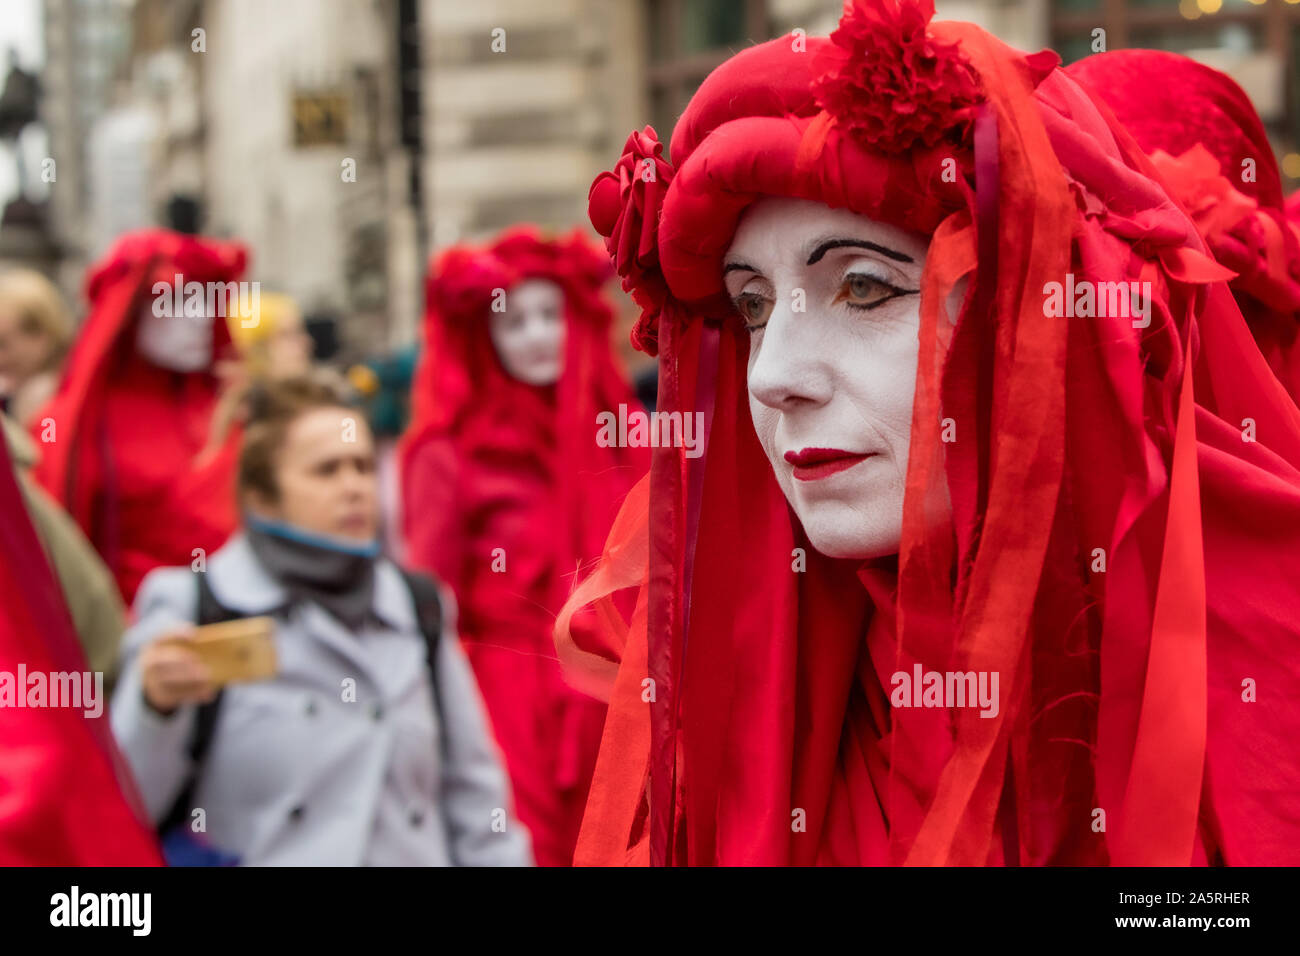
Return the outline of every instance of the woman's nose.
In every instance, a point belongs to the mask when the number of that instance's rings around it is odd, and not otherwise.
[[[371,475],[355,465],[345,469],[345,490],[348,495],[354,497],[363,495],[367,492],[369,484],[373,479]]]
[[[551,316],[544,313],[538,313],[530,315],[526,324],[527,336],[531,343],[539,343],[548,342],[555,337],[555,323]]]
[[[805,311],[795,312],[792,307],[795,296],[790,294],[778,299],[761,334],[752,340],[751,349],[758,348],[757,358],[751,364],[748,375],[748,390],[760,403],[775,409],[786,410],[799,405],[821,405],[829,401],[832,393],[826,350],[828,339],[813,313]]]

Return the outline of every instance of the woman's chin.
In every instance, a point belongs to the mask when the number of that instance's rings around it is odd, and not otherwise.
[[[508,373],[518,381],[526,385],[537,387],[548,387],[556,384],[560,379],[562,372],[562,363],[558,361],[551,362],[537,362],[508,368]]]
[[[372,525],[358,522],[344,522],[336,525],[327,533],[336,538],[353,543],[363,545],[368,544],[374,540],[377,531]]]
[[[863,518],[859,515],[853,518],[837,520],[830,516],[818,516],[804,522],[804,529],[810,543],[817,552],[827,557],[841,559],[869,560],[897,554],[900,546],[901,529],[898,525],[888,528],[864,528]]]

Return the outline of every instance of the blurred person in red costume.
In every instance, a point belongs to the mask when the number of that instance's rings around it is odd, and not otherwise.
[[[1071,65],[1066,71],[1102,100],[1152,160],[1172,196],[1189,212],[1217,261],[1238,274],[1229,284],[1267,362],[1294,399],[1300,401],[1300,221],[1284,204],[1280,171],[1262,122],[1246,93],[1229,76],[1182,55],[1156,50],[1122,50],[1087,57]]]
[[[67,360],[57,394],[30,424],[34,435],[43,443],[35,476],[79,524],[112,571],[128,605],[144,575],[156,567],[190,563],[220,547],[235,527],[234,470],[238,433],[230,432],[221,449],[203,455],[221,385],[213,369],[231,345],[227,322],[209,306],[220,298],[222,311],[245,268],[247,254],[241,245],[161,230],[146,230],[124,235],[90,271],[86,290],[91,309]]]
[[[660,357],[659,409],[706,412],[704,456],[663,447],[620,513],[599,566],[564,606],[556,626],[557,649],[577,682],[605,688],[610,707],[575,862],[647,864],[1256,864],[1300,861],[1300,414],[1263,361],[1215,260],[1134,142],[1046,52],[1024,55],[970,23],[932,22],[929,2],[850,2],[830,39],[791,35],[741,51],[707,77],[673,129],[671,165],[651,129],[632,134],[616,167],[593,182],[589,215],[644,312],[637,338]],[[592,602],[607,626],[600,646],[568,616]],[[635,587],[636,610],[619,614],[610,600]]]
[[[161,857],[128,768],[116,748],[108,724],[106,699],[78,700],[75,706],[51,706],[53,699],[33,699],[33,675],[42,674],[50,694],[56,685],[83,674],[91,688],[91,675],[56,578],[28,515],[5,442],[0,440],[0,608],[0,751],[0,866],[128,866],[161,864]]]
[[[613,314],[600,289],[612,272],[604,251],[577,232],[553,240],[528,227],[516,227],[483,245],[456,244],[437,257],[427,282],[426,343],[412,389],[412,420],[402,448],[403,513],[410,564],[434,572],[453,589],[459,602],[462,636],[507,762],[520,818],[532,834],[538,864],[569,865],[603,723],[604,704],[565,685],[551,638],[555,614],[568,596],[581,564],[599,557],[606,534],[626,492],[649,466],[644,447],[607,447],[599,441],[599,415],[641,408],[615,360],[610,331]]]

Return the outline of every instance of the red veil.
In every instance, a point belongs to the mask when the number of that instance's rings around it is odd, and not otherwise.
[[[740,52],[705,80],[673,131],[671,167],[649,129],[632,137],[617,168],[592,184],[590,216],[644,310],[640,341],[661,353],[661,409],[705,411],[710,426],[703,458],[658,448],[649,478],[619,515],[601,565],[570,601],[556,626],[557,645],[572,669],[609,681],[610,709],[576,862],[678,864],[943,863],[1297,863],[1300,848],[1300,414],[1263,362],[1217,266],[1133,139],[1046,52],[1027,57],[969,23],[930,23],[930,3],[852,2],[832,39],[785,37]],[[747,339],[724,296],[720,263],[742,210],[763,194],[812,199],[933,235],[922,282],[920,348],[900,556],[894,561],[833,561],[809,549],[754,434],[746,399]],[[923,670],[999,672],[1001,710],[990,720],[971,708],[890,708],[891,673]],[[1151,282],[1151,325],[1136,329],[1129,318],[1047,318],[1044,286],[1067,278]],[[594,599],[615,651],[567,628],[568,613]],[[608,595],[644,580],[635,614],[626,622]]]
[[[600,290],[612,273],[605,253],[578,232],[553,240],[528,227],[508,230],[487,246],[456,245],[444,251],[432,267],[427,285],[426,345],[412,392],[413,420],[402,447],[404,519],[411,563],[436,572],[457,593],[460,629],[508,765],[520,817],[531,830],[537,859],[542,864],[569,864],[604,719],[604,705],[566,686],[549,639],[554,616],[570,591],[580,563],[599,556],[605,534],[627,490],[649,466],[644,449],[599,447],[597,414],[640,407],[615,362],[611,339],[612,313]],[[541,388],[515,381],[502,369],[489,335],[488,318],[495,293],[530,278],[550,279],[564,290],[567,329],[563,375],[555,386]]]
[[[1086,57],[1068,68],[1068,72],[1102,99],[1155,164],[1170,195],[1190,213],[1217,260],[1238,274],[1229,284],[1269,366],[1296,400],[1300,400],[1300,224],[1284,207],[1280,174],[1264,126],[1245,92],[1229,76],[1181,55],[1163,51],[1127,50]]]
[[[91,307],[63,372],[58,392],[34,422],[31,430],[43,443],[35,477],[69,511],[111,569],[128,604],[144,575],[155,567],[191,564],[197,548],[208,554],[220,547],[235,527],[234,472],[238,436],[233,432],[215,456],[195,461],[207,441],[219,383],[210,370],[184,374],[154,366],[136,352],[137,314],[151,302],[153,284],[166,281],[170,289],[179,273],[185,282],[234,282],[243,276],[247,255],[241,245],[158,230],[145,230],[124,235],[90,272],[85,290]],[[230,343],[227,323],[219,317],[213,322],[214,358]]]

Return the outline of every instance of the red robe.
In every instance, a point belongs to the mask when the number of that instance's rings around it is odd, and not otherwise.
[[[429,340],[413,392],[414,420],[403,446],[404,516],[410,562],[438,574],[455,592],[459,606],[459,628],[507,764],[519,817],[531,832],[537,861],[544,866],[570,864],[603,723],[605,705],[568,686],[562,677],[551,636],[555,614],[571,588],[579,563],[595,558],[623,495],[649,462],[643,449],[599,448],[596,442],[596,412],[636,405],[635,396],[615,367],[609,336],[610,312],[598,290],[608,266],[578,235],[552,243],[522,228],[506,234],[488,250],[454,249],[443,255],[431,277],[426,330]],[[567,328],[564,375],[554,387],[532,387],[510,379],[499,366],[486,327],[492,292],[531,277],[551,278],[565,290]]]
[[[190,565],[200,554],[211,555],[235,529],[237,517],[233,488],[238,436],[232,432],[217,452],[198,459],[209,438],[211,417],[218,397],[218,382],[211,369],[185,374],[159,368],[138,355],[135,344],[138,313],[150,303],[154,281],[172,283],[177,272],[188,282],[223,282],[239,280],[246,262],[243,247],[156,230],[125,235],[91,272],[86,291],[92,307],[64,370],[58,392],[32,423],[33,434],[44,444],[35,477],[70,512],[113,573],[125,600],[130,603],[144,575],[158,566]],[[213,319],[214,357],[229,344],[229,333],[223,317]]]

